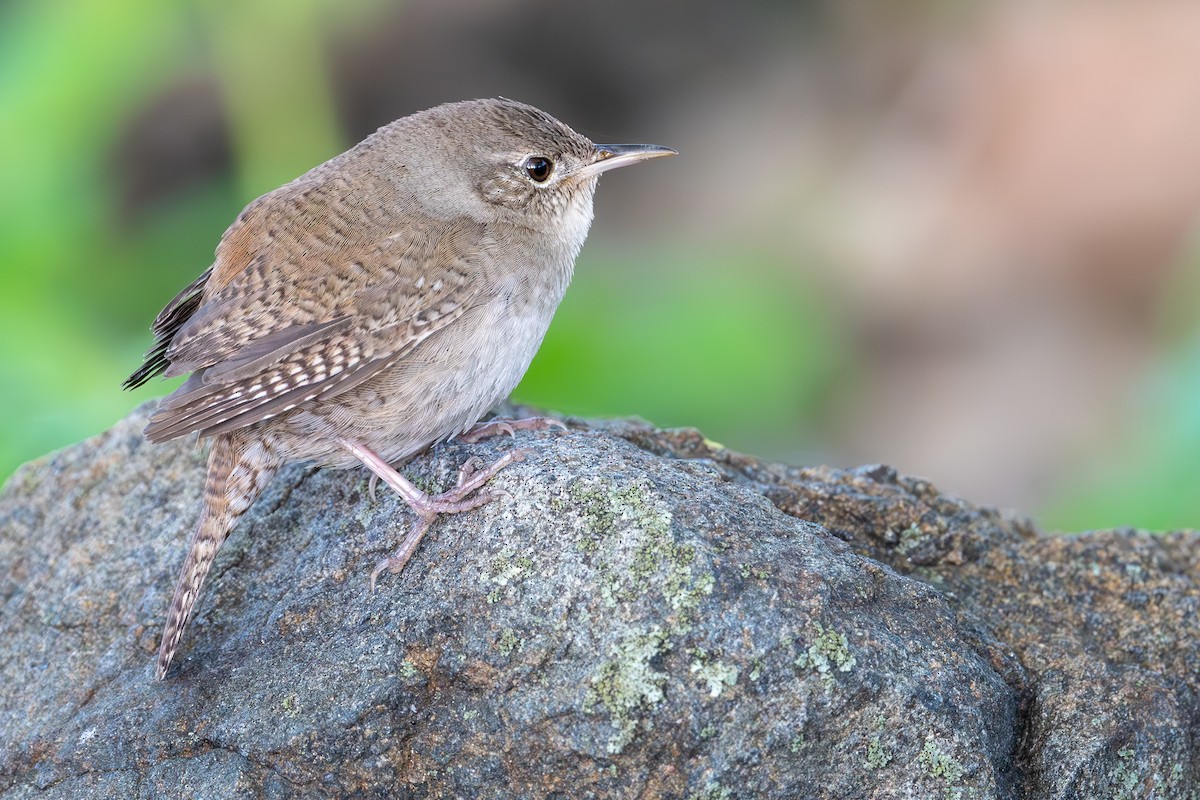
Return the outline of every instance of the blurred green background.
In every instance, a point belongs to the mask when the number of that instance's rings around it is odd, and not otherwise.
[[[1144,119],[1142,85],[1099,106],[1073,100],[1114,93],[1104,75],[1140,63],[1125,19],[1106,20],[1093,2],[1065,3],[1052,17],[987,1],[954,8],[926,2],[614,2],[596,6],[505,0],[489,4],[347,0],[9,0],[0,17],[0,478],[26,460],[94,434],[173,384],[158,382],[131,394],[118,388],[150,342],[148,325],[163,303],[209,264],[217,239],[242,206],[402,115],[448,100],[501,95],[537,104],[598,141],[648,141],[677,147],[683,157],[606,178],[597,198],[597,219],[566,301],[516,398],[567,414],[641,416],[663,426],[693,425],[730,447],[796,463],[888,462],[978,502],[1018,506],[1054,527],[1186,527],[1200,519],[1200,343],[1193,309],[1200,298],[1190,231],[1200,199],[1200,173],[1187,161],[1200,121],[1180,111],[1200,90],[1199,36],[1167,52],[1169,72],[1186,76],[1160,92],[1158,116],[1126,136],[1104,116]],[[1180,13],[1133,39],[1163,58],[1158,36],[1200,31],[1196,13]],[[1029,59],[1028,29],[1067,61]]]

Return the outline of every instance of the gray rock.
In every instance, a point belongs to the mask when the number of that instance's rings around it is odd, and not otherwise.
[[[1116,531],[1046,538],[1025,521],[941,495],[930,485],[877,466],[848,472],[775,466],[716,447],[692,431],[660,431],[636,422],[574,423],[570,432],[519,433],[518,443],[535,451],[493,481],[506,494],[480,510],[439,520],[407,569],[369,593],[367,575],[410,525],[406,506],[384,490],[372,505],[364,472],[288,468],[240,524],[220,554],[169,679],[152,681],[154,648],[202,492],[203,455],[190,442],[151,447],[140,439],[146,407],[101,436],[25,466],[6,484],[0,505],[0,797],[148,797],[787,798],[1188,798],[1200,797],[1200,536]],[[419,483],[446,487],[469,454],[492,459],[515,443],[502,438],[475,445],[446,444],[405,468]]]

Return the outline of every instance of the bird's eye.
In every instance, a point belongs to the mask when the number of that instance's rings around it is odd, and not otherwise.
[[[524,168],[530,179],[537,183],[543,183],[549,179],[554,167],[554,163],[550,159],[540,156],[531,156],[524,161]]]

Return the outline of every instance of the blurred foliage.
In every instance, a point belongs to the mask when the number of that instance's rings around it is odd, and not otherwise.
[[[1127,425],[1102,444],[1102,451],[1081,466],[1076,475],[1062,476],[1060,496],[1040,514],[1045,526],[1062,530],[1079,530],[1112,527],[1114,523],[1152,530],[1170,530],[1200,527],[1200,393],[1200,332],[1195,321],[1195,302],[1200,293],[1200,240],[1196,241],[1178,266],[1163,317],[1163,342],[1154,375],[1136,393],[1136,406]]]
[[[518,400],[576,414],[641,416],[663,426],[696,426],[712,438],[736,443],[736,448],[777,454],[813,435],[797,427],[803,419],[817,419],[827,393],[848,360],[818,292],[789,291],[786,286],[800,279],[796,270],[766,253],[740,251],[697,253],[677,249],[669,252],[625,252],[608,264],[585,248],[569,291],[534,362],[514,396]],[[800,307],[795,297],[813,298]]]
[[[1114,520],[1123,520],[1131,526],[1153,530],[1195,528],[1200,517],[1200,407],[1200,336],[1163,366],[1158,379],[1145,394],[1141,408],[1130,428],[1119,439],[1117,451],[1081,470],[1081,474],[1068,483],[1061,499],[1042,513],[1042,522],[1052,528],[1071,530],[1111,527]]]
[[[71,2],[10,3],[0,8],[0,170],[5,177],[0,195],[0,387],[4,411],[0,426],[0,476],[29,458],[97,432],[123,415],[134,402],[166,391],[162,385],[140,391],[133,400],[117,388],[149,341],[145,327],[164,301],[208,264],[219,234],[244,202],[342,149],[320,53],[333,8],[341,25],[352,24],[376,3],[291,0],[284,2],[162,2],[158,0],[75,0]],[[119,200],[110,155],[130,116],[156,92],[186,74],[204,70],[217,63],[238,164],[248,165],[235,176],[222,176],[126,230],[117,223]],[[272,34],[267,42],[260,36],[268,17]]]

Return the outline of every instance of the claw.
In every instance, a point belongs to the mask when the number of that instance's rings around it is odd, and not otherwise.
[[[461,486],[475,473],[482,467],[482,460],[476,456],[472,456],[460,467],[457,479],[456,486]]]
[[[485,423],[479,423],[458,437],[462,441],[468,443],[475,443],[485,438],[501,434],[506,434],[514,438],[517,430],[544,430],[554,427],[567,430],[566,424],[559,420],[545,417],[534,417],[516,420],[493,419]]]

